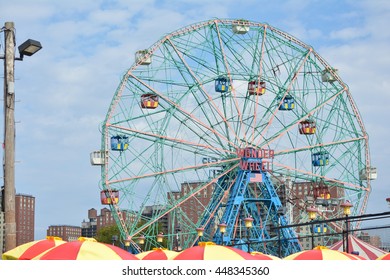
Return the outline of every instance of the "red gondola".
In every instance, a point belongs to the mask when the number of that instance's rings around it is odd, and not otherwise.
[[[143,94],[141,97],[141,107],[144,108],[149,109],[153,109],[157,108],[159,103],[158,100],[158,96],[154,94],[150,93],[146,93],[148,94]]]
[[[308,120],[310,119],[302,121],[299,124],[299,133],[302,134],[308,135],[315,134],[316,130],[316,123],[312,120]]]
[[[119,201],[119,191],[117,190],[112,190],[110,196],[110,191],[106,190],[103,190],[100,192],[101,202],[104,205],[117,204]]]
[[[266,88],[266,83],[263,81],[253,80],[248,82],[248,91],[249,95],[261,95],[265,94]]]

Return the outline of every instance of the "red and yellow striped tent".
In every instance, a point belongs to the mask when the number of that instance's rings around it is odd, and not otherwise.
[[[153,248],[153,250],[143,252],[136,254],[136,258],[137,257],[142,260],[171,260],[179,254],[179,252],[174,251],[163,248]]]
[[[284,260],[364,260],[364,258],[362,257],[335,250],[332,250],[324,246],[318,246],[310,250],[306,250],[299,252],[295,253],[284,258]]]
[[[139,260],[136,256],[116,246],[109,244],[98,242],[92,238],[85,238],[81,237],[76,241],[68,242],[55,247],[32,259],[37,260]]]
[[[387,254],[384,254],[378,257],[376,260],[390,260],[390,253],[385,253]]]
[[[47,236],[46,239],[39,240],[33,241],[20,245],[13,249],[6,252],[2,255],[2,260],[29,260],[50,249],[65,243],[67,243],[60,238],[61,237]]]
[[[361,256],[366,259],[373,260],[377,259],[380,256],[386,253],[386,252],[370,244],[363,241],[355,236],[349,235],[348,240],[348,246],[349,252],[358,252],[360,257]],[[329,247],[333,250],[343,251],[343,241],[342,240],[338,242]]]
[[[281,258],[275,256],[262,253],[260,252],[254,251],[250,253],[251,255],[255,256],[260,260],[281,260]]]
[[[248,253],[240,249],[232,247],[217,245],[212,242],[200,242],[198,246],[194,246],[186,249],[179,253],[173,260],[259,260],[259,258]]]

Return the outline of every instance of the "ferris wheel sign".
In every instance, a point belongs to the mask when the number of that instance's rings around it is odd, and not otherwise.
[[[270,149],[241,148],[237,148],[236,151],[237,155],[240,159],[239,166],[241,170],[260,171],[266,172],[271,171],[270,160],[274,158],[274,150]]]

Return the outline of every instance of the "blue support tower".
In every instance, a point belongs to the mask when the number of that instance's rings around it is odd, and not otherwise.
[[[276,229],[280,226],[287,226],[288,220],[283,212],[283,206],[275,190],[269,175],[263,168],[263,159],[254,157],[244,157],[241,158],[242,165],[234,172],[227,174],[220,178],[214,190],[213,196],[205,215],[202,218],[199,225],[204,227],[206,236],[214,242],[220,244],[237,247],[247,251],[257,251],[282,257],[301,251],[302,249],[299,243],[294,230],[291,228]],[[248,217],[253,218],[253,226],[249,228],[244,227],[244,219]],[[216,226],[221,223],[227,224],[226,232],[222,234]],[[229,188],[231,186],[227,197],[224,198],[224,194]]]

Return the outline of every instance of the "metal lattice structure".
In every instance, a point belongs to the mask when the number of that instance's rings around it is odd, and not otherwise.
[[[313,48],[294,37],[267,24],[242,20],[213,19],[188,26],[164,36],[149,48],[137,53],[135,62],[124,75],[114,95],[102,128],[101,158],[96,162],[102,169],[101,188],[112,201],[109,205],[124,239],[130,239],[135,251],[141,249],[135,242],[138,236],[145,235],[147,248],[156,246],[155,236],[162,231],[170,249],[174,246],[189,247],[198,241],[197,228],[205,228],[203,239],[221,241],[217,225],[222,222],[228,223],[229,233],[223,237],[226,242],[232,244],[244,240],[242,218],[250,214],[255,224],[246,236],[254,241],[268,241],[280,238],[272,230],[272,226],[307,220],[306,206],[316,205],[324,218],[340,215],[339,201],[350,200],[353,204],[353,214],[364,214],[370,190],[370,181],[375,175],[370,164],[368,138],[362,120],[348,88],[336,71]],[[243,157],[236,151],[250,147],[260,151],[272,151],[273,156],[268,159],[267,168],[242,168]],[[286,252],[300,250],[295,241],[284,245]],[[251,174],[261,174],[261,181],[252,182],[248,179]],[[244,202],[234,206],[230,200],[238,199],[240,190]],[[256,249],[272,253],[277,250],[270,245],[266,249],[260,246]],[[299,194],[297,188],[300,183],[306,185],[305,193]],[[285,232],[283,236],[294,238],[295,232]],[[250,160],[262,164],[263,158],[259,157]],[[336,230],[342,226],[334,224],[331,229]],[[228,211],[232,215],[227,221]]]

